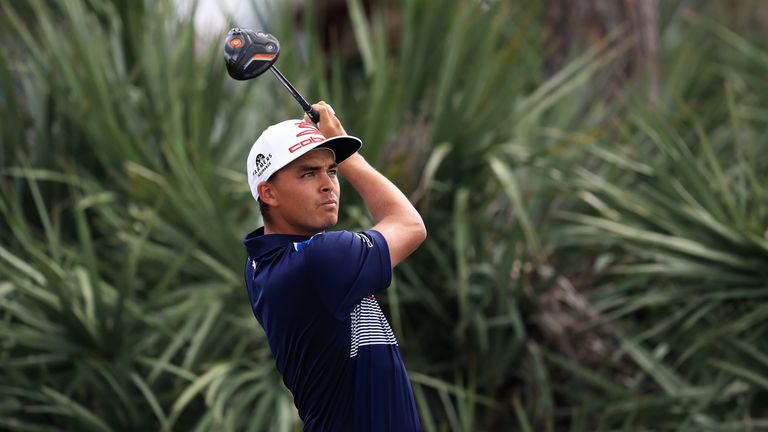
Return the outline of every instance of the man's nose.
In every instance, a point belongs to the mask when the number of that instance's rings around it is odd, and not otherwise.
[[[333,187],[333,181],[331,177],[328,173],[326,173],[322,176],[323,180],[323,183],[322,181],[321,188],[322,192],[327,192],[332,191]]]

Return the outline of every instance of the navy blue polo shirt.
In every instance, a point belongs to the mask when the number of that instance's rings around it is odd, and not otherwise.
[[[375,230],[358,233],[347,231],[326,232],[310,237],[280,234],[264,235],[261,228],[245,236],[244,242],[248,252],[245,273],[246,286],[254,315],[264,329],[277,367],[294,398],[294,402],[304,423],[304,431],[418,431],[420,426],[412,390],[395,337],[373,294],[389,286],[392,276],[388,246],[383,236]]]

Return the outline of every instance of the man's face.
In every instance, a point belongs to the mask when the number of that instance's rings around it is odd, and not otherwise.
[[[337,166],[332,152],[327,149],[314,149],[279,170],[278,175],[270,182],[274,200],[270,205],[270,211],[276,229],[281,232],[310,236],[335,225],[338,220],[340,189],[337,173]]]

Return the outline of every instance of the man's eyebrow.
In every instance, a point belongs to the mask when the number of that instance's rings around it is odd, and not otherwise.
[[[321,169],[321,167],[320,166],[308,165],[301,165],[297,167],[298,172],[299,171],[316,171]]]
[[[318,171],[322,169],[323,168],[322,166],[312,165],[301,165],[297,168],[299,172],[314,171]],[[338,167],[338,163],[331,163],[328,168],[330,169],[334,169]]]

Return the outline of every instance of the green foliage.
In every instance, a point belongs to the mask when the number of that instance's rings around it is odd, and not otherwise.
[[[640,88],[627,87],[617,100],[602,99],[612,69],[629,47],[625,40],[610,39],[574,56],[557,74],[546,76],[542,2],[393,2],[366,15],[359,0],[347,1],[360,58],[323,50],[312,38],[299,36],[286,9],[270,10],[269,28],[281,41],[280,69],[310,99],[331,101],[349,132],[364,139],[363,153],[410,195],[427,222],[429,237],[425,245],[397,269],[393,286],[381,294],[405,357],[426,431],[762,430],[768,427],[767,240],[766,53],[759,30],[739,31],[716,4],[696,14],[679,5],[665,9],[662,100],[658,107],[647,106]],[[292,99],[270,77],[241,84],[226,77],[218,40],[200,39],[189,17],[176,15],[171,2],[72,0],[57,6],[37,0],[25,5],[0,2],[0,119],[0,428],[16,430],[299,430],[300,421],[275,369],[264,337],[248,307],[241,276],[244,254],[239,238],[261,222],[242,173],[249,144],[266,125],[300,113]],[[344,228],[366,228],[372,222],[354,193],[344,194]],[[301,30],[311,37],[321,24],[308,20]]]

